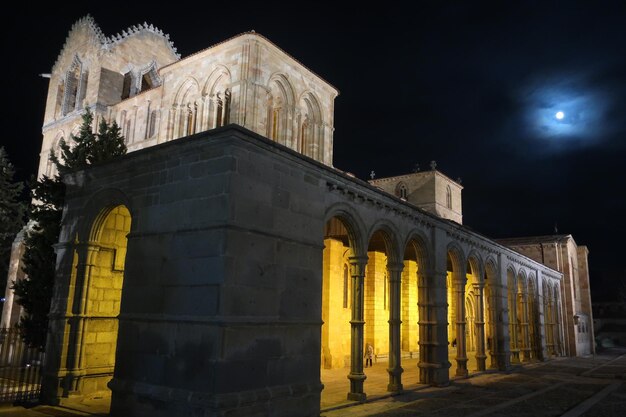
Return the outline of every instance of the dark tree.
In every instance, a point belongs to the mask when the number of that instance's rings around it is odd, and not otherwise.
[[[0,146],[0,279],[7,276],[12,244],[15,237],[18,232],[24,225],[24,217],[26,210],[26,204],[21,198],[21,194],[24,187],[21,182],[15,182],[13,179],[15,173],[13,165],[10,162],[4,148]],[[4,295],[4,285],[0,285],[0,289]]]
[[[13,284],[18,303],[24,307],[25,313],[20,322],[20,326],[23,330],[25,339],[29,345],[43,349],[45,345],[49,311],[53,292],[56,258],[53,245],[58,242],[61,226],[61,220],[65,194],[65,186],[62,180],[62,176],[73,171],[83,169],[92,164],[106,161],[126,153],[126,146],[115,121],[110,125],[104,120],[100,123],[98,134],[92,132],[93,115],[88,109],[83,115],[83,121],[78,136],[72,135],[70,145],[63,140],[60,143],[59,157],[53,152],[50,157],[60,174],[52,178],[44,176],[34,183],[31,192],[33,199],[29,208],[30,228],[25,238],[24,270],[28,278]]]

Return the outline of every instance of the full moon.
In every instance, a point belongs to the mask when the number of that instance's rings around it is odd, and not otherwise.
[[[563,119],[565,115],[564,112],[560,111],[558,111],[555,115],[556,119],[561,120]]]

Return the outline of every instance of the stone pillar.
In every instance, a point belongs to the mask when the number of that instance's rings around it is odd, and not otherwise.
[[[88,306],[89,292],[91,280],[91,270],[94,265],[95,258],[99,250],[99,247],[91,244],[77,244],[76,247],[78,258],[74,291],[72,299],[71,315],[68,315],[68,322],[70,326],[70,345],[68,351],[68,368],[66,378],[64,384],[64,389],[67,393],[80,392],[80,380],[85,375],[84,364],[84,348],[85,326],[88,310]]]
[[[512,363],[520,363],[520,356],[518,330],[517,303],[517,291],[514,287],[513,289],[507,287],[508,315],[508,326],[510,342],[510,353],[511,357],[510,359]],[[513,291],[513,295],[511,295],[511,291]]]
[[[539,360],[544,361],[548,358],[548,346],[546,326],[547,314],[545,302],[544,286],[538,284],[537,286],[536,294],[537,298],[537,312],[538,316],[536,333],[538,349],[539,349]],[[538,279],[539,284],[542,281]]]
[[[496,295],[496,303],[494,307],[497,317],[496,327],[497,333],[496,353],[498,369],[504,371],[511,369],[510,337],[514,337],[510,334],[509,319],[510,321],[508,306],[508,294],[507,287],[503,284],[507,282],[507,271],[501,267],[500,278],[497,286],[494,286],[493,290]],[[503,265],[500,259],[500,265]]]
[[[420,370],[420,382],[436,386],[444,386],[449,384],[449,370],[450,364],[448,360],[447,309],[446,278],[448,273],[430,271],[426,273],[418,272],[419,310],[419,332],[420,360],[418,366]]]
[[[526,292],[521,292],[518,294],[521,306],[521,314],[522,316],[520,322],[522,338],[523,339],[521,344],[522,358],[523,362],[529,362],[531,359],[531,348],[529,330],[529,319],[528,300],[528,296]]]
[[[484,371],[486,368],[485,339],[485,330],[484,307],[483,301],[484,291],[484,283],[482,282],[473,285],[475,298],[475,304],[476,308],[475,315],[476,336],[477,340],[476,349],[477,371]]]
[[[403,263],[388,263],[387,268],[389,276],[390,290],[389,329],[389,366],[387,370],[389,374],[389,382],[387,390],[393,392],[402,391],[403,388],[401,380],[401,376],[403,372],[401,365],[401,342],[400,338],[401,312],[401,278],[403,267]]]
[[[347,395],[348,400],[365,402],[366,395],[363,391],[363,384],[366,377],[363,371],[364,315],[364,276],[368,257],[349,257],[353,287],[352,296],[351,337],[351,368],[348,377],[350,381],[350,391]]]
[[[468,376],[466,346],[466,341],[465,328],[466,324],[465,303],[465,286],[467,280],[465,276],[465,270],[464,267],[462,271],[454,272],[453,279],[453,283],[456,300],[456,330],[457,352],[456,361],[457,363],[456,376],[460,376],[464,377]]]

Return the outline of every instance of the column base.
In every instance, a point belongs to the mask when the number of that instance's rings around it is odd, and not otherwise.
[[[353,393],[351,392],[347,394],[347,400],[352,401],[365,402],[367,397],[365,393]]]
[[[477,365],[477,370],[480,371],[485,371],[486,369],[486,362],[487,356],[485,355],[476,355]]]
[[[389,383],[387,387],[387,391],[390,392],[399,392],[403,391],[403,384],[401,383]]]

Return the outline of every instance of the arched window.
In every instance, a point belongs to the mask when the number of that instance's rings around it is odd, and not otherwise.
[[[272,126],[270,132],[270,139],[274,139],[274,140],[278,139],[278,131],[280,115],[280,107],[279,107],[272,109]]]
[[[310,144],[310,130],[309,119],[307,115],[305,115],[301,127],[301,140],[302,148],[301,152],[306,155],[313,157],[309,152]]]
[[[75,107],[78,109],[82,109],[84,106],[84,102],[86,95],[89,74],[88,71],[84,71],[81,75],[80,82],[78,90],[78,95],[76,105]]]
[[[446,205],[448,209],[452,209],[452,195],[451,188],[448,184],[446,191]]]
[[[194,116],[197,108],[195,104],[194,104],[192,110],[192,106],[188,105],[187,109],[186,124],[186,133],[188,136],[194,134],[195,132],[195,125],[194,121],[195,117]]]
[[[343,308],[348,308],[349,306],[349,279],[348,266],[344,264],[343,275]]]
[[[230,120],[230,109],[231,95],[230,90],[225,90],[224,93],[216,93],[216,114],[215,118],[216,122],[216,127],[220,127],[229,124]]]
[[[80,73],[80,66],[75,64],[74,68],[67,73],[65,83],[64,101],[63,110],[63,115],[66,115],[71,112],[76,108],[78,89],[79,85]]]
[[[155,136],[156,132],[156,125],[157,111],[153,110],[150,114],[149,124],[148,129],[148,138],[151,138]]]
[[[399,183],[396,188],[396,196],[406,200],[407,199],[408,191],[407,185],[403,183]]]

